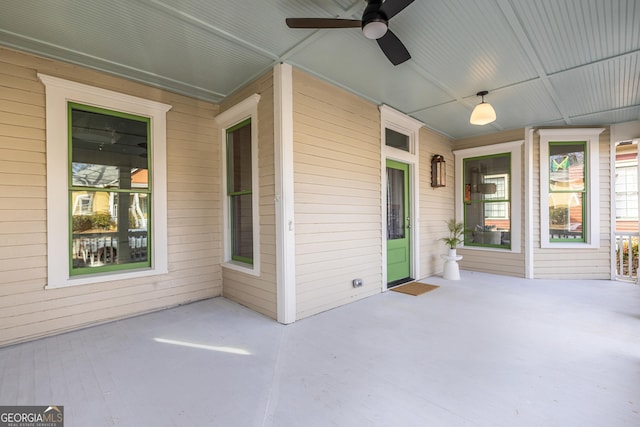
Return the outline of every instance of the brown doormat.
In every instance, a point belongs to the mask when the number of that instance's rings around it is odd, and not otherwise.
[[[422,294],[433,290],[439,288],[439,286],[427,284],[422,283],[413,281],[409,283],[391,288],[392,291],[403,293],[415,296],[421,295]]]

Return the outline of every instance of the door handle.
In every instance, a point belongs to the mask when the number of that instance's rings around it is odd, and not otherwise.
[[[406,217],[407,228],[410,229],[411,227],[410,217]]]

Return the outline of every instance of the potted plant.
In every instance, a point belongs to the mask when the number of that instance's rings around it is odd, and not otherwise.
[[[455,217],[447,221],[447,225],[449,232],[449,236],[440,239],[449,247],[449,256],[456,257],[456,249],[458,245],[464,242],[464,223],[460,222],[456,222]]]

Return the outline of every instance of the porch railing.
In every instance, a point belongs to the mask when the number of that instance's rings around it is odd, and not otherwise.
[[[616,273],[616,278],[619,280],[638,282],[638,273],[637,275],[639,257],[638,250],[638,245],[640,238],[640,232],[615,232],[615,241]]]

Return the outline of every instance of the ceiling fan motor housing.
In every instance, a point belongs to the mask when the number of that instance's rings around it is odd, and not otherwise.
[[[362,17],[362,25],[361,25],[363,32],[367,38],[374,39],[378,39],[386,33],[388,26],[388,19],[385,13],[381,11],[382,1],[376,0],[369,0]]]
[[[376,40],[380,48],[393,65],[398,65],[410,59],[411,55],[401,41],[388,27],[388,21],[416,0],[368,0],[361,20],[336,18],[286,18],[286,24],[291,28],[316,29],[347,28],[356,28],[360,27],[365,37],[372,40]]]

